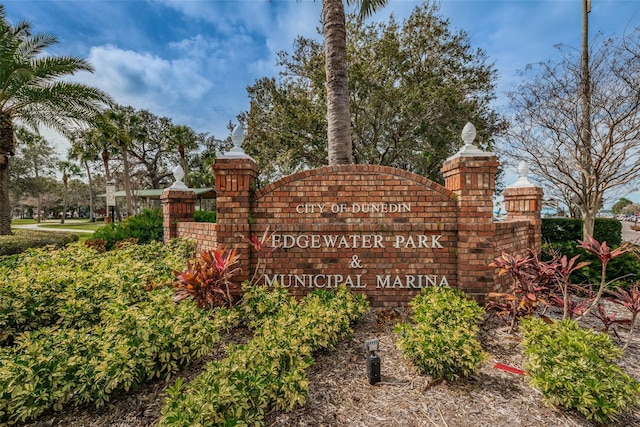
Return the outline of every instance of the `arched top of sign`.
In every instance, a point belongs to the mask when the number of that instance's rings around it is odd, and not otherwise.
[[[454,193],[447,189],[443,186],[423,176],[404,170],[387,166],[360,164],[353,164],[349,165],[327,166],[319,168],[303,171],[284,177],[260,189],[256,194],[257,198],[264,196],[280,188],[288,185],[296,181],[310,179],[317,177],[321,177],[324,179],[329,179],[331,175],[385,175],[392,176],[407,180],[426,187],[425,190],[429,189],[438,193],[445,198],[454,200]]]

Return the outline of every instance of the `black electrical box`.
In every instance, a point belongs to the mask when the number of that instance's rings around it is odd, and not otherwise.
[[[371,354],[367,358],[367,372],[370,385],[374,385],[379,382],[380,382],[381,378],[381,368],[380,357],[375,354],[376,353],[371,352]]]

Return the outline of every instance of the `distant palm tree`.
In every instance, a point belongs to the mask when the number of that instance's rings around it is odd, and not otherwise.
[[[14,153],[14,124],[17,120],[35,129],[42,125],[69,135],[74,127],[87,122],[106,104],[111,104],[111,99],[107,94],[97,89],[81,84],[58,80],[59,78],[82,71],[93,71],[92,65],[78,57],[42,55],[44,49],[56,43],[58,39],[48,34],[31,35],[31,24],[24,20],[13,26],[7,19],[4,6],[0,4],[0,235],[10,234],[11,209],[9,199],[9,159]]]
[[[197,137],[193,130],[187,126],[181,125],[172,125],[169,131],[167,141],[166,140],[167,149],[171,151],[175,149],[178,152],[180,165],[183,169],[185,177],[184,180],[185,184],[190,185],[189,178],[189,169],[187,156],[187,152],[197,149],[198,144]]]
[[[99,115],[98,120],[94,121],[92,125],[95,129],[104,146],[103,152],[103,160],[106,155],[105,166],[108,167],[109,147],[117,147],[122,159],[123,165],[123,181],[125,189],[125,209],[127,217],[134,214],[133,199],[130,181],[130,165],[128,157],[129,149],[134,140],[133,136],[137,130],[140,118],[126,108],[116,106]]]
[[[73,176],[78,175],[80,171],[78,165],[70,161],[60,161],[58,164],[58,169],[62,174],[62,179],[64,191],[63,196],[63,209],[61,221],[61,225],[65,223],[66,216],[68,203],[67,204],[68,188],[68,179]]]
[[[98,160],[98,154],[96,148],[92,145],[90,137],[90,130],[82,130],[75,135],[70,139],[71,143],[71,147],[68,153],[68,158],[74,160],[79,161],[84,167],[88,178],[89,196],[89,217],[91,222],[95,222],[95,208],[94,197],[93,180],[90,165],[90,163]]]
[[[347,63],[345,10],[343,0],[322,0],[323,5],[322,18],[325,43],[325,61],[327,96],[328,144],[328,157],[329,165],[344,164],[352,164],[352,148],[349,103]],[[359,14],[361,19],[369,16],[374,13],[377,9],[386,5],[389,0],[345,0],[347,5],[354,5],[359,7]]]

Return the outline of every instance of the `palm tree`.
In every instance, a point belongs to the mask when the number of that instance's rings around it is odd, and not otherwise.
[[[345,10],[343,0],[323,0],[322,20],[325,43],[325,63],[327,94],[328,145],[328,157],[329,165],[346,164],[352,163],[352,146],[350,130],[350,120],[347,63]],[[359,14],[361,19],[369,16],[374,13],[377,9],[386,5],[389,0],[345,0],[347,5],[354,5],[359,7]]]
[[[61,224],[65,224],[67,209],[68,181],[69,177],[79,174],[80,170],[78,166],[74,163],[69,161],[60,161],[58,164],[58,169],[62,174],[62,180],[64,189],[63,200],[63,211],[61,220]]]
[[[90,130],[83,130],[71,138],[71,148],[68,154],[69,158],[80,162],[84,167],[87,175],[89,191],[89,214],[90,222],[95,222],[95,209],[93,187],[93,181],[91,172],[90,163],[98,160],[98,155],[95,146],[91,144],[90,134]]]
[[[131,191],[129,153],[129,149],[134,142],[135,136],[139,130],[139,126],[140,118],[135,114],[131,108],[127,108],[117,107],[106,112],[107,118],[111,123],[113,143],[117,145],[121,154],[123,163],[123,181],[125,189],[125,209],[127,217],[134,214],[133,199]]]
[[[53,35],[45,34],[31,35],[31,23],[22,21],[13,26],[7,19],[4,6],[0,4],[0,235],[10,234],[11,210],[9,199],[9,159],[14,153],[14,124],[17,120],[35,129],[42,125],[46,126],[65,134],[70,134],[73,127],[87,122],[106,104],[112,103],[109,97],[106,93],[86,85],[59,80],[58,78],[82,71],[93,72],[93,67],[85,60],[77,57],[44,55],[43,51],[58,41]]]
[[[183,169],[185,175],[184,182],[189,186],[189,170],[187,157],[186,153],[197,148],[198,144],[196,135],[190,127],[182,125],[172,125],[169,131],[167,141],[167,149],[171,151],[177,150],[180,164]]]

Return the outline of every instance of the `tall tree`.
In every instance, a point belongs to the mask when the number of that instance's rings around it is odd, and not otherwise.
[[[167,148],[171,151],[177,151],[179,159],[179,163],[183,169],[185,176],[184,184],[193,185],[189,180],[189,169],[188,154],[198,148],[198,136],[190,127],[183,125],[172,125],[167,136]]]
[[[399,24],[393,17],[387,22],[365,24],[352,14],[347,21],[348,40],[349,87],[353,144],[352,150],[354,163],[388,165],[412,171],[442,183],[440,171],[443,161],[460,147],[460,131],[466,122],[471,121],[476,125],[483,148],[492,148],[497,134],[507,126],[490,105],[495,96],[496,72],[483,50],[473,50],[465,32],[455,33],[449,30],[449,23],[438,15],[438,4],[426,3],[415,9],[408,19]],[[279,52],[278,64],[282,69],[279,80],[262,78],[249,88],[250,110],[240,117],[249,125],[245,148],[258,162],[264,180],[270,180],[295,171],[325,165],[327,125],[323,46],[314,40],[298,38],[291,53]]]
[[[18,154],[22,161],[24,168],[28,175],[25,178],[27,179],[26,192],[35,197],[36,203],[36,219],[38,223],[42,221],[42,195],[48,186],[46,178],[50,177],[55,168],[58,158],[54,149],[50,143],[41,136],[21,127],[16,130],[16,135],[18,150]]]
[[[345,10],[343,0],[322,0],[322,13],[323,33],[325,41],[325,65],[326,75],[328,136],[328,159],[329,165],[348,164],[352,162],[352,150],[348,85]],[[367,17],[374,13],[377,9],[386,5],[387,0],[344,0],[347,5],[354,5],[359,8],[359,13],[361,18]]]
[[[123,165],[123,181],[125,189],[125,212],[128,217],[134,214],[133,198],[131,190],[131,180],[130,165],[128,155],[139,128],[140,119],[135,115],[130,113],[126,108],[120,107],[115,107],[103,113],[106,115],[105,126],[103,129],[104,135],[112,141],[119,149]]]
[[[628,199],[623,197],[624,198],[621,198],[613,205],[611,210],[613,214],[617,215],[623,213],[624,209],[629,206],[634,204],[633,203],[632,201]]]
[[[44,50],[58,42],[54,36],[47,34],[31,35],[31,24],[25,20],[13,25],[7,20],[4,6],[0,4],[0,235],[10,234],[11,210],[9,195],[9,159],[14,153],[14,122],[18,120],[35,129],[42,124],[64,133],[70,133],[73,126],[88,121],[106,103],[110,102],[109,96],[100,90],[81,84],[60,80],[60,78],[80,71],[93,71],[91,65],[83,59],[69,56],[44,55]]]
[[[98,160],[98,154],[95,146],[91,143],[90,134],[90,130],[86,129],[76,133],[70,139],[71,143],[71,147],[68,154],[68,157],[73,160],[79,161],[83,166],[87,175],[88,185],[89,207],[89,218],[91,222],[95,222],[95,211],[94,194],[93,177],[91,169],[91,163]]]
[[[161,188],[169,184],[171,175],[170,165],[175,165],[178,160],[178,154],[174,145],[173,124],[168,117],[160,117],[147,110],[138,110],[128,107],[126,112],[136,119],[137,128],[132,134],[132,142],[129,147],[129,153],[142,169],[139,175],[139,184],[147,188]]]
[[[640,35],[640,27],[632,33],[618,38],[605,38],[600,34],[590,41],[589,56],[590,99],[588,108],[584,107],[581,87],[583,79],[582,58],[575,54],[576,50],[559,45],[560,58],[528,67],[522,74],[524,81],[517,90],[509,94],[513,116],[504,154],[516,160],[524,160],[532,166],[531,170],[545,187],[547,195],[568,201],[577,207],[584,222],[583,235],[592,235],[595,216],[605,200],[630,192],[640,177],[640,97],[640,45],[634,42]],[[584,113],[588,113],[590,124],[586,133]]]

